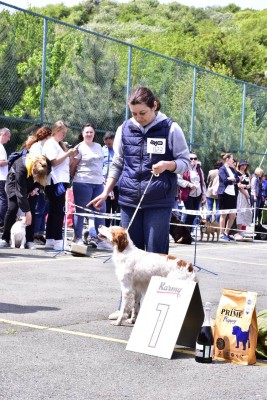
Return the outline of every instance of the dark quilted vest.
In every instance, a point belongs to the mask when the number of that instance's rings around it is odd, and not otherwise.
[[[167,161],[173,160],[172,150],[169,148],[168,139],[170,128],[172,121],[167,119],[151,127],[145,135],[140,130],[140,129],[129,120],[124,123],[122,129],[122,140],[124,148],[124,161],[123,170],[119,182],[119,203],[126,206],[137,207],[151,176],[152,165],[162,160]],[[164,207],[172,207],[177,190],[177,175],[168,171],[166,171],[157,177],[153,177],[142,201],[141,208]],[[165,154],[147,154],[147,138],[159,139],[166,138],[166,150]]]

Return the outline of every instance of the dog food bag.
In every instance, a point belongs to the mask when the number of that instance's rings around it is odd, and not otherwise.
[[[256,303],[257,293],[253,292],[230,289],[223,289],[217,312],[214,329],[214,359],[224,361],[245,365],[256,363],[256,357],[255,353],[257,344],[258,331],[256,313]]]

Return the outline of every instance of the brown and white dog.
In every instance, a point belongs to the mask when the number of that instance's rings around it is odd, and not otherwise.
[[[26,241],[26,217],[22,215],[13,225],[10,232],[11,246],[9,247],[13,248],[20,247],[20,248],[24,248]]]
[[[147,252],[137,248],[133,243],[126,229],[116,226],[112,226],[108,228],[101,225],[98,229],[100,239],[104,240],[107,239],[113,246],[113,259],[115,266],[115,271],[121,286],[122,301],[118,319],[112,322],[113,325],[121,325],[123,319],[125,315],[131,313],[131,317],[126,321],[134,324],[140,306],[140,302],[142,297],[146,291],[152,276],[170,277],[176,279],[188,280],[194,282],[198,281],[192,264],[173,256]]]
[[[212,241],[214,241],[214,237],[216,233],[217,237],[217,242],[219,239],[220,227],[219,223],[215,222],[216,221],[212,222],[207,221],[204,219],[202,219],[200,225],[200,241],[202,241],[204,234],[207,234],[207,241],[209,241],[211,235],[212,237]]]

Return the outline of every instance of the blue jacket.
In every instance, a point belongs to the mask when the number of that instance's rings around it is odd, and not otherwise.
[[[146,188],[151,177],[152,165],[162,160],[167,161],[173,160],[173,156],[172,151],[169,147],[168,142],[168,137],[172,120],[166,119],[153,126],[144,135],[140,129],[129,120],[124,123],[122,129],[122,140],[124,148],[124,163],[122,173],[119,182],[119,203],[126,206],[133,207],[137,206]],[[165,171],[157,177],[153,177],[142,201],[141,208],[164,207],[172,207],[177,190],[177,175],[169,171]],[[165,154],[147,154],[147,138],[156,139],[166,138],[166,145]]]
[[[228,180],[229,175],[225,166],[223,164],[223,166],[219,168],[219,180],[218,195],[219,195],[223,194],[227,186],[230,185],[234,184],[233,182]],[[238,175],[235,169],[230,167],[230,168],[234,175],[236,180],[235,189],[235,193],[237,196],[238,192],[238,188],[236,184],[240,182],[239,176]]]

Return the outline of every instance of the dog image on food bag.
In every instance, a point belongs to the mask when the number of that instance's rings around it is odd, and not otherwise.
[[[11,238],[11,248],[15,248],[17,247],[24,248],[26,241],[26,217],[23,216],[18,219],[13,225],[10,232]]]
[[[222,294],[218,308],[215,322],[214,335],[214,359],[217,360],[226,361],[244,365],[254,364],[256,361],[256,352],[258,332],[256,313],[256,303],[257,293],[253,292],[230,289],[223,289]]]

